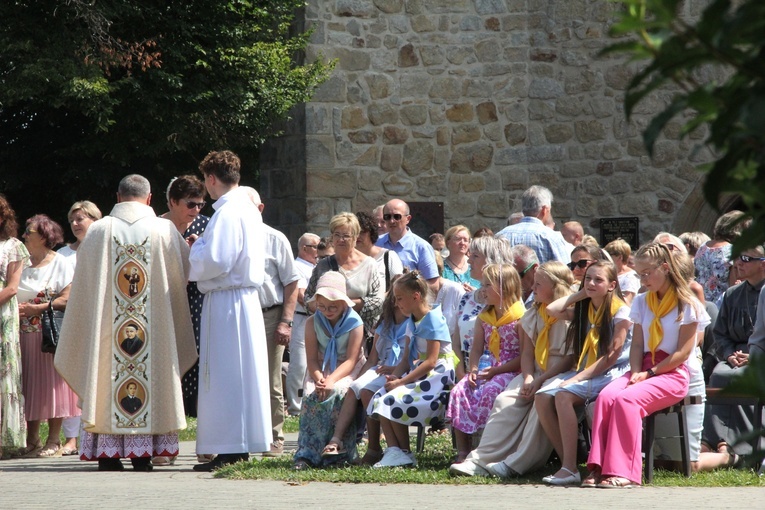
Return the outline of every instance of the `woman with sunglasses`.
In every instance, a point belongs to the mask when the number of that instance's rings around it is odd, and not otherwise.
[[[203,182],[193,175],[183,175],[171,180],[166,193],[169,211],[161,216],[171,221],[186,240],[192,235],[201,236],[209,222],[209,217],[200,214],[205,205],[205,187]],[[185,413],[189,416],[196,417],[197,413],[198,378],[198,364],[195,364],[185,375],[182,380],[183,397]],[[197,350],[199,349],[201,313],[203,301],[203,294],[198,290],[196,282],[188,282],[187,293],[191,312]],[[166,461],[155,458],[153,461],[154,465],[163,465]]]
[[[578,291],[587,269],[590,265],[600,260],[605,260],[605,257],[598,246],[586,244],[580,244],[573,249],[571,253],[571,261],[567,265],[574,275],[575,283],[571,290]]]

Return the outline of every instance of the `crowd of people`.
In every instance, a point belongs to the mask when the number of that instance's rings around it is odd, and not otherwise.
[[[231,151],[212,152],[199,164],[203,180],[189,174],[173,179],[166,191],[167,213],[155,215],[148,180],[133,173],[119,183],[117,204],[105,218],[92,201],[76,201],[67,216],[75,242],[63,246],[63,228],[43,213],[27,218],[21,239],[14,211],[0,194],[0,446],[3,456],[42,457],[78,454],[82,460],[98,460],[99,470],[122,470],[125,457],[138,472],[173,463],[186,416],[197,417],[197,471],[210,471],[249,458],[249,453],[283,456],[285,415],[300,415],[300,431],[293,467],[298,470],[355,463],[381,469],[418,464],[410,442],[410,426],[452,430],[456,452],[449,470],[453,476],[516,477],[545,466],[554,450],[561,466],[543,479],[549,485],[618,488],[641,484],[642,418],[690,395],[704,396],[706,386],[723,387],[749,366],[749,355],[765,350],[765,314],[758,314],[765,274],[765,249],[759,245],[732,259],[731,244],[747,225],[746,214],[735,210],[719,218],[711,239],[698,231],[677,236],[664,232],[632,253],[630,244],[619,238],[602,247],[574,220],[555,231],[550,190],[534,185],[522,194],[522,207],[499,233],[456,225],[426,241],[410,230],[411,213],[405,201],[395,198],[369,212],[341,212],[330,219],[327,237],[305,232],[293,249],[285,235],[262,222],[263,202],[255,189],[239,185],[240,161]],[[742,465],[752,446],[737,439],[753,428],[753,407],[689,405],[687,420],[693,470]],[[43,320],[49,308],[65,312],[56,354],[42,352]],[[658,460],[669,467],[681,457],[670,441],[658,440]],[[581,433],[592,431],[585,478],[579,473]],[[214,201],[212,218],[201,214],[207,195]],[[366,433],[367,449],[360,459],[356,448]],[[47,439],[39,437],[43,420],[50,425]],[[658,419],[658,427],[671,429],[675,422]]]

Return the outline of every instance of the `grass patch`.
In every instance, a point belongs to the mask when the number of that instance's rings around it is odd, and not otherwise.
[[[300,484],[312,482],[398,484],[436,484],[471,485],[504,484],[512,485],[529,484],[542,484],[542,477],[555,472],[559,466],[550,464],[540,470],[510,481],[502,481],[494,478],[476,477],[453,477],[449,475],[448,468],[454,452],[449,436],[434,436],[427,438],[424,452],[418,455],[418,467],[412,468],[375,469],[365,467],[350,466],[321,468],[298,471],[292,470],[292,457],[288,455],[272,459],[256,459],[227,467],[216,472],[214,476],[240,480],[277,480]],[[721,487],[731,487],[750,486],[765,487],[765,477],[758,477],[753,470],[735,470],[726,469],[713,472],[695,474],[690,478],[686,478],[680,474],[661,470],[654,471],[654,486]],[[583,477],[587,472],[583,464],[580,468]],[[364,454],[365,446],[360,446],[359,451],[360,455]]]
[[[299,430],[299,416],[287,416],[284,423],[283,430],[284,433],[297,433]]]
[[[197,429],[197,418],[186,416],[187,428],[179,431],[179,441],[196,441]]]

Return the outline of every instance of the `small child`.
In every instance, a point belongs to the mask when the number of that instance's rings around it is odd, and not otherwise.
[[[454,371],[451,341],[446,321],[438,306],[432,307],[430,303],[428,283],[418,270],[405,274],[394,283],[393,290],[397,305],[403,314],[411,316],[406,322],[411,340],[393,373],[386,376],[387,384],[374,395],[368,414],[379,420],[388,444],[382,459],[372,467],[376,468],[417,465],[414,453],[410,451],[409,426],[427,425],[439,415],[448,398],[448,391],[454,380]],[[410,369],[410,358],[418,359]]]

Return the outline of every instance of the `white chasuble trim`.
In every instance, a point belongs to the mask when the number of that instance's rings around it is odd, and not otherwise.
[[[151,312],[149,270],[151,263],[151,231],[136,224],[129,226],[121,221],[114,221],[112,228],[112,239],[111,246],[113,303],[112,342],[112,429],[125,434],[136,433],[143,434],[151,429],[151,362],[152,340],[150,336]]]

